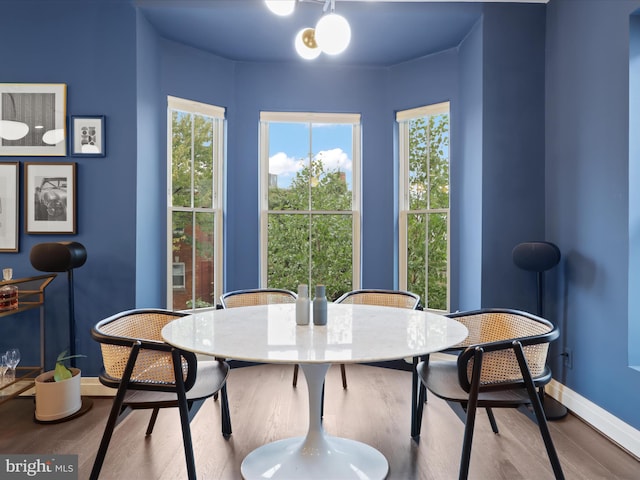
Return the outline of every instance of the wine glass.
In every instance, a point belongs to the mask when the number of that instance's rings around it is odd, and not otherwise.
[[[5,374],[8,368],[7,356],[6,353],[1,355],[0,356],[0,381],[4,379]]]
[[[15,370],[20,360],[20,350],[17,348],[10,348],[6,353],[6,362],[8,366],[9,373],[13,373],[15,376]]]

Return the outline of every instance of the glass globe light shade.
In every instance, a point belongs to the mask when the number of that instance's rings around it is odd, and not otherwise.
[[[295,5],[296,0],[265,0],[266,5],[270,11],[280,16],[285,16],[289,15],[294,11]]]
[[[341,53],[346,49],[350,42],[351,36],[351,32],[349,24],[345,18],[335,13],[329,13],[321,18],[318,22],[315,29],[315,39],[320,49],[324,52],[330,55],[335,55]]]
[[[306,28],[299,31],[295,38],[294,46],[297,52],[301,57],[307,60],[312,60],[316,58],[320,55],[321,51],[317,46],[315,38],[315,31],[311,28]]]

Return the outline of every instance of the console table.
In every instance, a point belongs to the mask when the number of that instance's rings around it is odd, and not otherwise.
[[[56,274],[41,275],[4,281],[0,281],[0,288],[6,285],[14,285],[18,287],[18,309],[0,311],[0,318],[8,317],[15,314],[36,308],[40,309],[39,321],[40,325],[40,366],[17,366],[15,378],[12,382],[7,382],[6,375],[0,387],[0,404],[17,396],[33,387],[37,376],[44,371],[45,353],[45,313],[44,309],[45,289],[56,276]]]

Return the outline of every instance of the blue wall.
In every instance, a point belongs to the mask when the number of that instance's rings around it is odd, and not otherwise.
[[[13,268],[15,278],[39,274],[30,266],[29,251],[36,243],[74,240],[84,244],[88,253],[87,263],[74,272],[78,352],[88,355],[77,364],[91,375],[97,373],[100,361],[99,349],[88,333],[91,326],[100,319],[135,305],[136,247],[136,34],[135,11],[127,2],[45,2],[3,2],[0,8],[0,54],[3,63],[0,69],[0,82],[31,83],[67,83],[67,115],[106,115],[107,156],[103,158],[47,157],[3,157],[0,161],[41,162],[77,162],[77,235],[27,235],[23,228],[23,205],[20,199],[20,241],[18,253],[0,253],[0,265]],[[67,277],[63,272],[48,288],[46,305],[47,367],[51,368],[58,353],[68,347]],[[16,345],[23,353],[23,365],[37,365],[39,360],[37,312],[33,311],[3,319],[0,323],[0,349]]]
[[[629,264],[629,162],[637,167],[638,158],[629,158],[629,15],[640,6],[639,1],[562,1],[549,2],[547,9],[546,109],[545,127],[546,131],[546,236],[559,246],[564,255],[554,297],[559,300],[552,313],[561,323],[563,330],[562,342],[573,350],[573,369],[554,369],[558,378],[570,388],[636,428],[640,428],[640,372],[629,367],[628,344],[629,322],[638,323],[638,309],[628,311],[628,269],[637,270],[638,264]],[[639,248],[637,235],[634,248]]]
[[[640,369],[640,322],[638,318],[640,314],[640,296],[633,294],[640,290],[640,269],[636,268],[640,263],[640,136],[635,132],[640,132],[640,89],[634,86],[640,85],[640,9],[631,16],[630,23],[629,82],[629,173],[628,177],[629,199],[629,272],[628,298],[629,312],[628,316],[629,330],[628,344],[630,365]]]
[[[483,23],[480,19],[460,47],[460,106],[453,111],[460,111],[459,122],[454,118],[454,125],[460,124],[457,134],[460,146],[459,161],[451,165],[452,184],[458,187],[452,190],[451,210],[458,213],[452,220],[451,257],[459,263],[458,276],[453,276],[451,284],[452,298],[452,310],[472,310],[482,305],[481,297],[482,291],[482,215],[483,121],[483,72],[482,53]]]
[[[505,306],[536,312],[535,274],[515,268],[511,252],[516,245],[524,241],[545,240],[544,221],[544,88],[545,5],[501,5],[491,4],[484,6],[482,45],[482,287],[482,307]]]

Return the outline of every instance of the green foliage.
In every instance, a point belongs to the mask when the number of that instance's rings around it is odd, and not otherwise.
[[[351,214],[352,194],[349,190],[343,172],[325,169],[321,160],[315,159],[311,163],[298,171],[289,188],[270,187],[269,192],[269,206],[270,212],[268,222],[268,286],[274,288],[285,288],[295,291],[299,283],[313,285],[326,284],[327,299],[333,300],[343,293],[352,289],[352,218]],[[297,213],[289,213],[293,209]]]
[[[410,214],[407,222],[408,254],[408,269],[407,288],[421,295],[424,305],[430,309],[447,310],[448,256],[447,252],[448,216],[444,210],[449,209],[449,115],[435,115],[415,119],[410,122],[409,143],[410,210],[421,212]]]
[[[67,355],[67,349],[58,355],[55,366],[54,375],[54,381],[59,382],[68,379],[72,377],[72,373],[69,369],[65,364],[66,361],[74,358],[87,357],[84,355]]]

